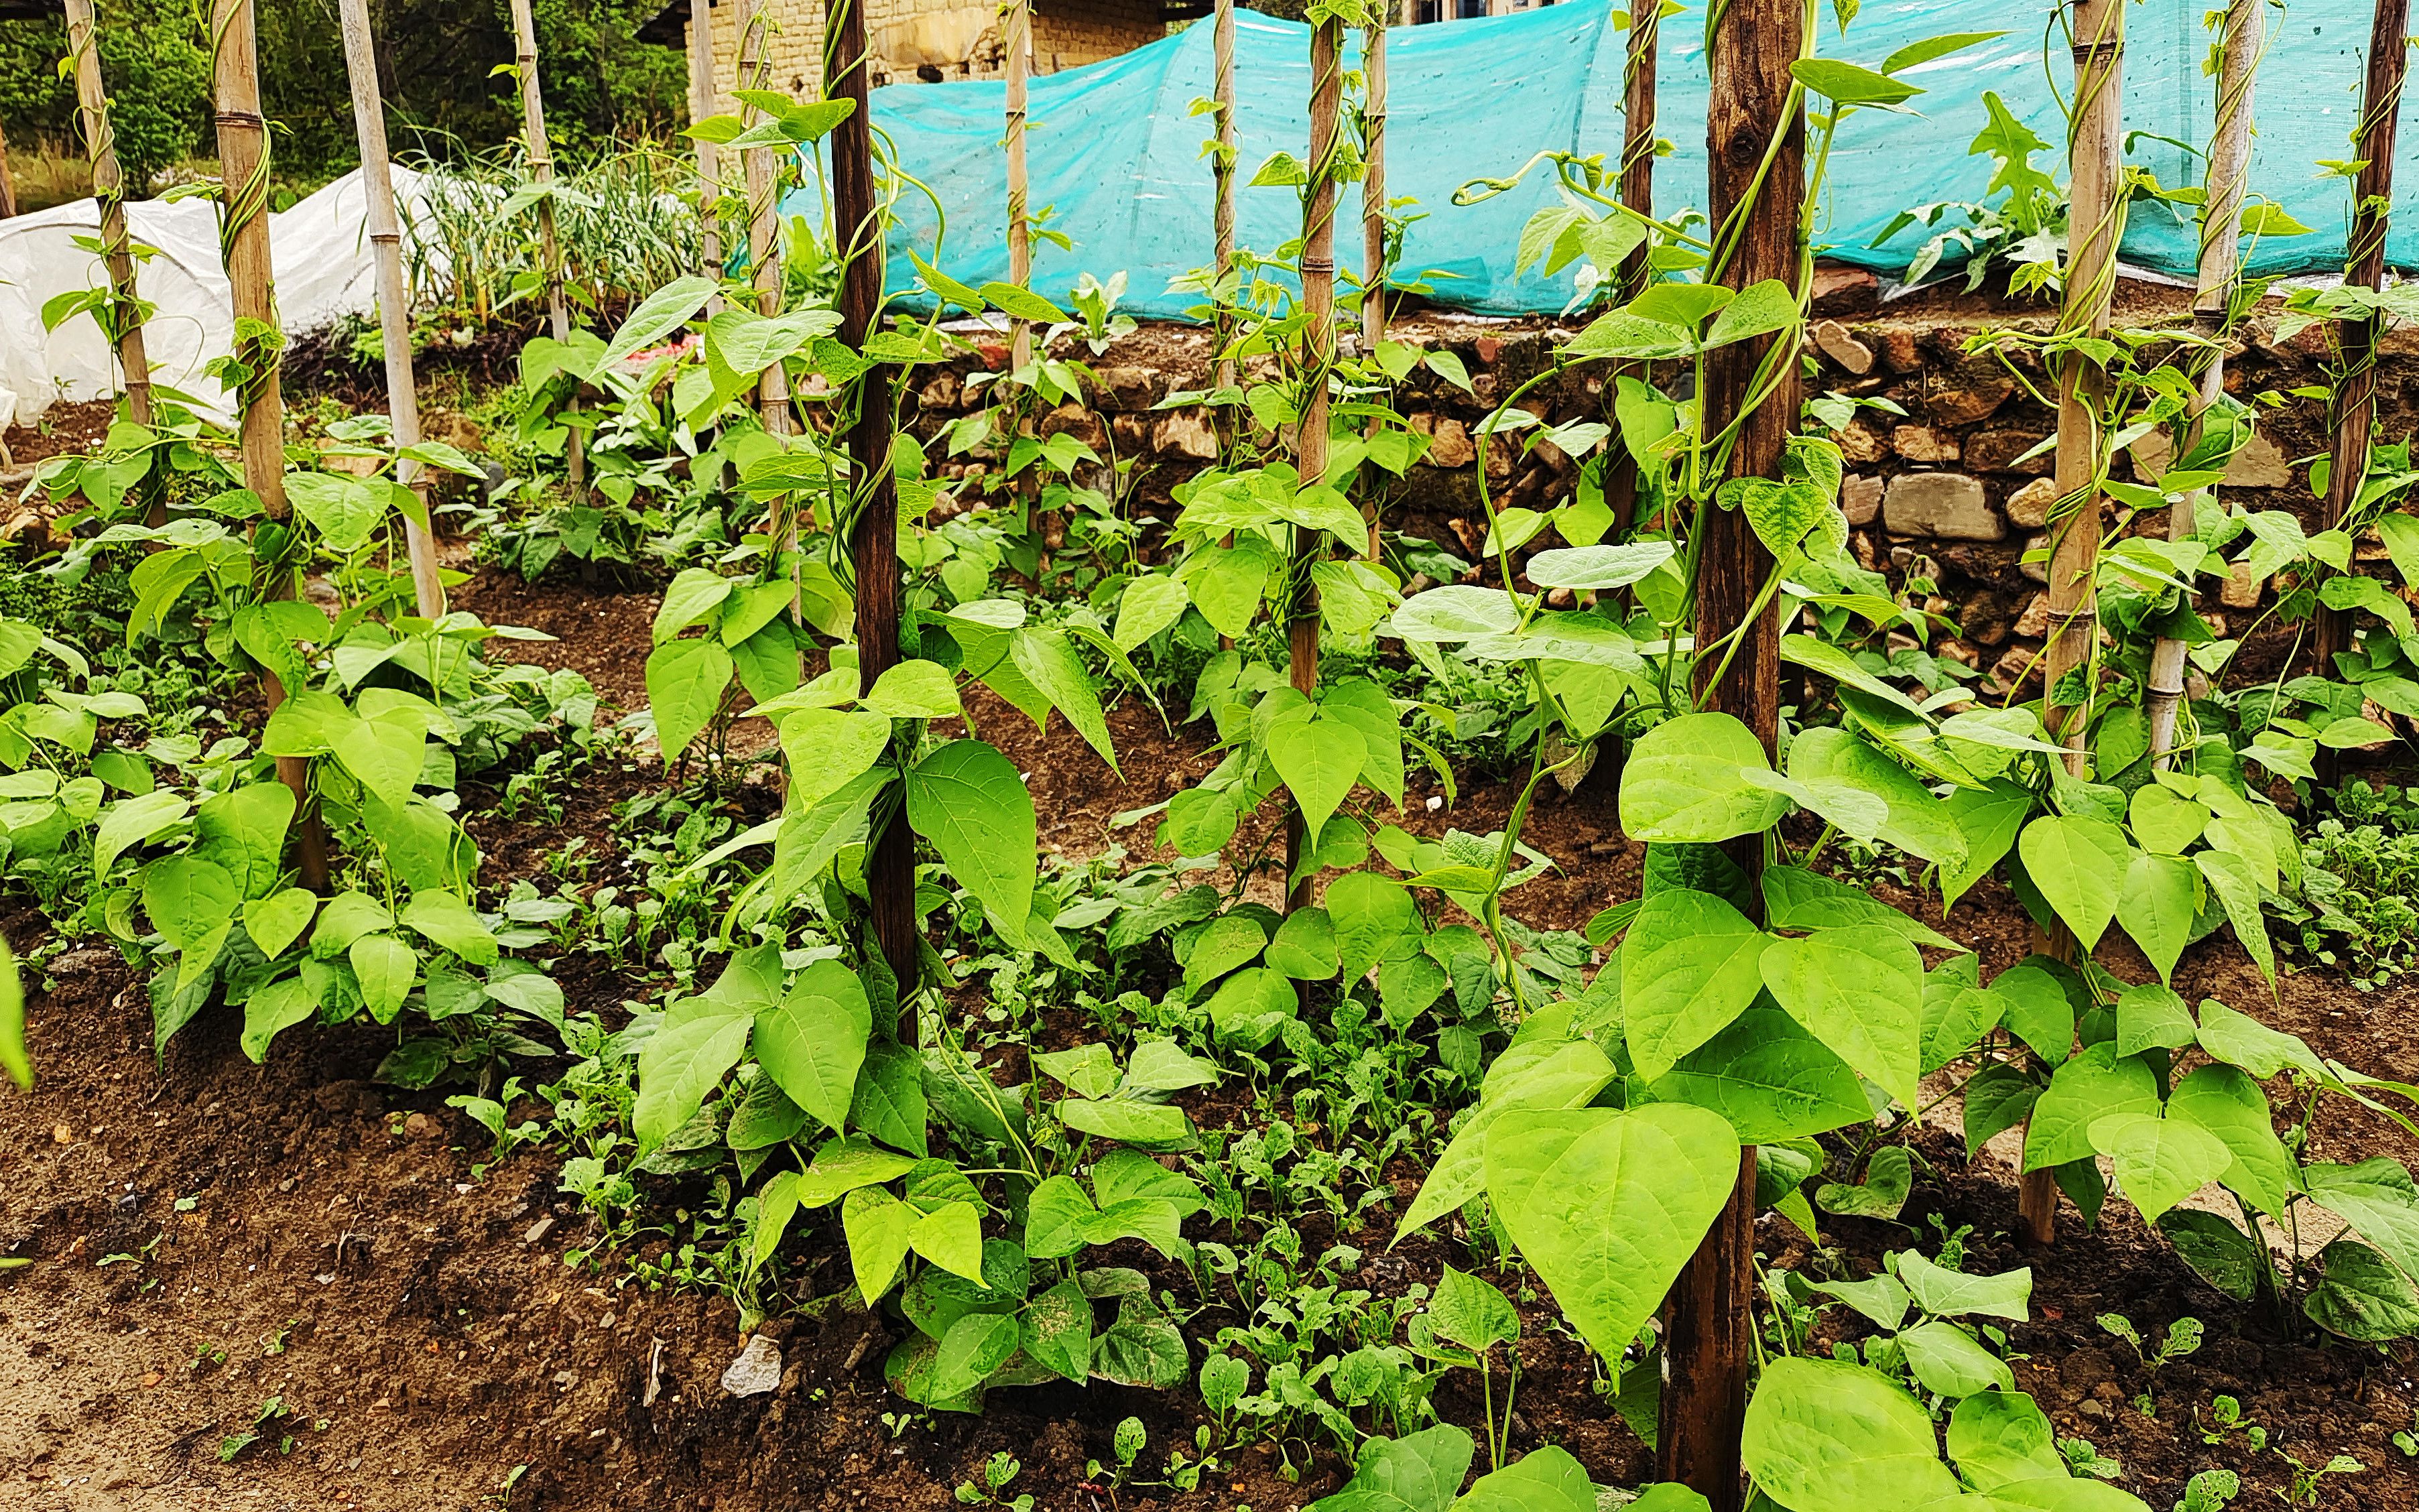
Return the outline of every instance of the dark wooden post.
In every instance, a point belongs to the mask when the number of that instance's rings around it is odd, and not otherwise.
[[[269,521],[284,523],[292,517],[285,489],[282,395],[278,373],[279,350],[268,214],[270,162],[268,135],[261,113],[253,0],[216,0],[212,17],[216,130],[222,167],[222,243],[237,329],[232,354],[253,372],[239,387],[240,451],[246,485],[260,500]],[[300,873],[303,887],[323,893],[329,884],[325,832],[314,804],[307,758],[278,757],[277,774],[295,795]],[[268,591],[273,597],[291,594],[293,572],[283,565],[273,568]],[[274,673],[263,672],[263,691],[271,713],[288,693]]]
[[[1330,459],[1329,378],[1335,357],[1333,244],[1337,194],[1335,177],[1342,88],[1342,23],[1331,19],[1315,24],[1311,33],[1312,90],[1310,100],[1309,183],[1305,196],[1300,271],[1305,323],[1302,353],[1303,396],[1297,434],[1297,467],[1305,486],[1323,478]],[[1287,632],[1291,686],[1305,695],[1314,694],[1317,684],[1320,617],[1309,567],[1321,555],[1321,535],[1295,526],[1294,600]],[[1316,837],[1307,835],[1301,809],[1288,794],[1286,827],[1287,877],[1294,878]],[[1288,883],[1287,911],[1310,905],[1313,878]]]
[[[1801,228],[1805,148],[1804,102],[1788,71],[1801,51],[1804,8],[1795,0],[1731,0],[1717,14],[1709,42],[1709,194],[1718,283],[1736,289],[1774,278],[1796,284],[1804,271]],[[1715,1512],[1738,1512],[1744,1492],[1740,1450],[1752,1345],[1756,1150],[1744,1147],[1733,1195],[1676,1282],[1666,1304],[1657,1452],[1657,1478],[1684,1483],[1706,1497]],[[1777,753],[1779,697],[1778,607],[1769,603],[1749,625],[1759,590],[1775,564],[1742,512],[1707,505],[1700,511],[1696,635],[1702,648],[1748,625],[1718,681],[1715,656],[1699,661],[1698,706],[1733,715]],[[1735,477],[1777,477],[1798,409],[1795,331],[1718,349],[1706,359],[1703,430],[1707,436],[1739,424],[1728,471]],[[1725,847],[1749,876],[1752,899],[1764,864],[1764,838],[1757,834]],[[1778,374],[1778,385],[1758,403],[1752,397],[1760,370]]]
[[[2355,155],[2363,162],[2357,173],[2345,279],[2347,286],[2374,290],[2381,287],[2400,100],[2406,72],[2409,0],[2376,0]],[[2333,447],[2321,525],[2331,529],[2344,520],[2365,480],[2373,433],[2380,317],[2355,315],[2336,322],[2339,361],[2333,403]],[[2316,618],[2316,671],[2322,676],[2335,676],[2334,656],[2350,649],[2350,613],[2320,606]],[[2322,786],[2340,781],[2341,752],[2321,746],[2315,764]]]
[[[883,296],[885,237],[873,177],[870,123],[867,36],[859,0],[829,0],[826,15],[824,98],[852,100],[855,109],[831,133],[834,231],[843,246],[839,338],[857,348],[878,326]],[[890,393],[896,369],[879,365],[859,378],[855,412],[848,426],[855,517],[851,538],[861,688],[868,690],[900,657],[901,576],[897,548],[897,501],[891,455]],[[896,813],[875,838],[865,867],[875,937],[905,999],[917,980],[918,955],[914,903],[914,840],[902,813]]]

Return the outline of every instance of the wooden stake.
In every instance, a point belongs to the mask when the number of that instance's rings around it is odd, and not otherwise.
[[[2400,100],[2406,72],[2409,0],[2376,0],[2355,154],[2364,164],[2358,169],[2344,284],[2369,291],[2381,288]],[[2334,529],[2346,518],[2365,479],[2375,418],[2376,367],[2380,323],[2375,316],[2352,316],[2335,323],[2339,358],[2333,405],[2333,444],[2326,498],[2322,501],[2321,528]],[[2351,649],[2350,612],[2319,606],[2316,617],[2316,672],[2335,677],[2334,657]],[[2321,745],[2314,764],[2321,787],[2341,781],[2341,752]]]
[[[1362,186],[1363,263],[1362,347],[1364,359],[1374,358],[1386,334],[1386,233],[1385,131],[1387,107],[1386,20],[1382,5],[1372,7],[1364,35],[1364,107],[1363,112],[1364,165]],[[1381,529],[1374,492],[1363,506],[1368,520],[1368,553],[1372,562],[1382,561]],[[1379,418],[1372,415],[1366,431],[1374,437],[1382,426]]]
[[[411,344],[411,323],[401,254],[401,230],[396,208],[367,0],[341,0],[341,22],[353,109],[362,157],[368,228],[376,263],[377,300],[393,436],[398,449],[415,445],[421,440]],[[432,532],[408,518],[405,523],[408,557],[414,584],[416,612],[432,621],[445,614],[445,600]],[[397,462],[397,479],[418,495],[423,515],[428,515],[431,492],[424,467],[408,457]]]
[[[689,69],[690,73],[690,107],[693,125],[717,113],[719,87],[710,0],[690,0]],[[695,140],[697,169],[701,181],[701,243],[703,276],[719,281],[725,269],[719,217],[715,202],[720,195],[719,149],[712,141]],[[718,294],[708,301],[707,315],[717,314],[722,306]]]
[[[1006,13],[1004,73],[1009,282],[1021,288],[1030,287],[1031,254],[1025,133],[1027,115],[1027,76],[1031,49],[1031,0],[1010,0]],[[1029,323],[1018,318],[1011,327],[1010,371],[1024,369],[1032,361]]]
[[[1806,8],[1800,0],[1732,0],[1717,11],[1709,38],[1708,196],[1717,249],[1713,278],[1734,290],[1775,278],[1803,290],[1810,270],[1802,238],[1805,160],[1804,111],[1788,69],[1800,54]],[[1744,1492],[1740,1449],[1752,1342],[1756,1150],[1745,1146],[1733,1196],[1675,1284],[1666,1303],[1656,1476],[1692,1487],[1718,1512],[1738,1512]],[[1716,656],[1702,656],[1696,671],[1698,707],[1737,717],[1777,756],[1779,713],[1779,622],[1777,602],[1756,605],[1775,563],[1741,511],[1706,507],[1699,511],[1696,643],[1701,649],[1737,633],[1726,670]],[[1703,429],[1707,436],[1737,424],[1728,472],[1736,477],[1778,477],[1798,409],[1796,331],[1718,349],[1705,359]],[[1760,834],[1724,846],[1749,878],[1748,894],[1759,916],[1765,841]]]
[[[2230,302],[2240,277],[2240,218],[2247,183],[2253,73],[2264,41],[2264,0],[2230,0],[2223,39],[2214,131],[2206,177],[2194,316],[2195,332],[2214,342],[2225,338]],[[2153,646],[2146,702],[2153,766],[2163,771],[2171,764],[2176,728],[2184,689],[2185,645],[2180,638],[2163,637]],[[2226,361],[2222,348],[2208,352],[2193,405],[2187,450],[2201,439],[2201,415],[2222,396]],[[2168,537],[2172,543],[2188,541],[2195,532],[2197,493],[2169,506]]]
[[[516,39],[517,78],[532,181],[542,186],[552,182],[554,174],[544,112],[532,0],[511,0],[511,14]],[[562,255],[554,204],[549,197],[538,200],[542,272],[547,286],[550,334],[558,342],[568,341],[570,328]],[[566,479],[576,494],[581,490],[585,476],[583,434],[576,426],[566,430]]]
[[[2051,627],[2044,656],[2044,723],[2051,739],[2067,748],[2066,768],[2079,778],[2088,769],[2085,745],[2088,704],[2060,704],[2057,690],[2070,673],[2088,674],[2097,650],[2096,568],[2103,514],[2099,492],[2101,437],[2096,416],[2106,379],[2102,369],[2079,353],[2068,353],[2060,367],[2056,479],[2063,518],[2054,519],[2047,598]],[[2071,226],[2060,332],[2103,336],[2109,328],[2117,251],[2125,217],[2114,185],[2121,161],[2122,0],[2077,0],[2072,11],[2075,103],[2070,136]],[[2029,1242],[2042,1246],[2054,1242],[2058,1192],[2053,1169],[2024,1172],[2019,1184],[2019,1210]],[[2070,932],[2060,926],[2038,933],[2036,946],[2055,959],[2076,964],[2082,952]]]
[[[883,299],[885,239],[873,177],[868,103],[868,51],[864,17],[858,0],[827,0],[824,98],[851,100],[855,108],[831,134],[834,229],[843,247],[839,339],[858,348],[878,325]],[[892,367],[877,366],[858,379],[858,403],[847,435],[856,497],[851,538],[861,688],[870,692],[880,675],[900,661],[901,574],[897,551],[898,507],[892,469],[889,396],[897,376]],[[914,838],[901,813],[894,813],[876,834],[865,865],[873,933],[906,1001],[917,980],[919,956],[914,904]]]
[[[1300,271],[1305,324],[1302,357],[1304,393],[1297,437],[1297,466],[1305,486],[1323,478],[1329,463],[1329,376],[1335,358],[1333,243],[1337,192],[1334,178],[1342,90],[1341,22],[1333,19],[1317,23],[1311,31],[1310,184],[1305,199]],[[1318,671],[1319,607],[1309,571],[1323,550],[1319,534],[1297,526],[1294,558],[1295,595],[1287,632],[1291,686],[1308,697],[1316,691]],[[1302,813],[1288,795],[1286,825],[1288,911],[1311,905],[1313,878],[1295,879],[1316,837],[1306,834]]]
[[[247,487],[260,499],[267,520],[283,524],[291,515],[285,486],[284,425],[278,369],[279,345],[268,215],[270,142],[261,115],[253,0],[215,0],[212,23],[216,130],[222,170],[222,245],[236,327],[232,355],[254,374],[238,387],[241,459]],[[308,758],[278,757],[278,777],[295,793],[300,885],[324,893],[329,878],[325,834],[311,791]],[[291,596],[294,573],[281,565],[272,571],[266,593],[270,597]],[[274,674],[263,671],[263,692],[271,714],[288,692]]]
[[[1235,181],[1238,147],[1235,116],[1235,0],[1215,0],[1213,29],[1213,95],[1216,149],[1213,154],[1213,212],[1216,276],[1222,285],[1232,270],[1235,241]],[[1223,352],[1227,339],[1226,322],[1222,315],[1215,336],[1222,353],[1214,364],[1213,384],[1220,388],[1233,385],[1236,376],[1236,363]]]
[[[136,295],[136,271],[124,209],[124,182],[98,54],[93,0],[66,0],[69,50],[74,63],[79,124],[89,158],[100,217],[100,238],[112,289],[113,322],[117,328],[116,348],[131,422],[147,427],[154,423],[155,408],[140,306]],[[154,505],[152,525],[165,524],[164,506]],[[8,208],[4,213],[14,214],[12,191]]]
[[[17,200],[9,162],[5,131],[0,131],[0,220],[13,218],[17,212]]]
[[[1628,35],[1624,75],[1625,138],[1618,190],[1620,203],[1644,215],[1654,214],[1653,178],[1656,143],[1660,0],[1630,0]],[[1610,534],[1618,540],[1633,530],[1640,478],[1625,446],[1611,449],[1604,476],[1605,500],[1613,519]],[[1643,241],[1614,270],[1602,270],[1616,278],[1616,299],[1626,301],[1643,292],[1650,275],[1648,245]],[[1608,385],[1607,401],[1609,409],[1613,388]]]
[[[779,240],[779,177],[774,148],[751,147],[743,153],[748,208],[748,238],[751,275],[759,313],[769,317],[781,313],[784,286]],[[739,65],[740,87],[762,90],[770,83],[767,35],[772,19],[757,0],[743,0],[741,13],[742,37]],[[793,432],[785,363],[776,363],[762,371],[758,387],[759,415],[767,432],[779,436]],[[749,105],[744,118],[753,124],[763,113]]]

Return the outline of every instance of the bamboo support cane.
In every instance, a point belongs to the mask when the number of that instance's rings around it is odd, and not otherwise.
[[[825,100],[848,100],[855,109],[830,134],[835,233],[842,247],[840,340],[858,348],[878,325],[883,299],[884,230],[873,175],[868,104],[869,51],[860,0],[827,0],[824,90]],[[891,394],[897,369],[879,365],[858,378],[858,407],[847,433],[855,500],[851,542],[861,687],[870,692],[882,673],[900,661],[901,572],[897,551],[898,505],[891,464]],[[894,812],[874,837],[866,862],[866,880],[873,932],[905,1002],[916,983],[920,951],[914,909],[914,838],[901,812]]]
[[[1654,212],[1653,180],[1656,152],[1660,0],[1631,0],[1624,75],[1624,146],[1618,182],[1619,202],[1644,217]],[[1605,500],[1612,517],[1611,535],[1620,540],[1634,528],[1640,476],[1625,447],[1611,449],[1604,474]],[[1650,275],[1649,245],[1643,240],[1613,270],[1600,270],[1616,278],[1616,299],[1626,301],[1643,292]],[[1615,387],[1608,386],[1608,405]]]
[[[253,0],[216,0],[212,20],[215,122],[222,170],[222,249],[236,325],[232,355],[253,373],[239,388],[239,439],[246,486],[260,500],[268,521],[282,523],[291,518],[285,485],[284,425],[278,369],[279,349],[269,224],[269,139],[261,112]],[[329,880],[325,835],[313,796],[307,758],[278,757],[278,777],[295,795],[300,873],[304,887],[324,893]],[[291,595],[293,573],[283,564],[273,566],[266,593],[274,598]],[[261,686],[271,714],[288,694],[275,674],[263,671]]]
[[[2254,70],[2264,43],[2264,0],[2230,0],[2221,50],[2215,126],[2206,174],[2194,314],[2195,332],[2212,341],[2223,340],[2229,325],[2230,303],[2240,277],[2240,220],[2247,185]],[[2176,730],[2183,696],[2186,647],[2180,638],[2162,637],[2153,645],[2145,703],[2154,768],[2165,770],[2172,764]],[[2202,415],[2224,393],[2226,355],[2220,349],[2207,353],[2193,405],[2188,442],[2198,442]],[[2167,534],[2171,543],[2190,540],[2196,528],[2197,493],[2170,505]]]
[[[759,314],[769,317],[780,314],[784,286],[779,240],[779,177],[774,147],[750,147],[743,157],[748,212],[749,264]],[[742,37],[738,73],[741,87],[765,89],[769,71],[767,35],[773,21],[759,0],[743,0],[741,14]],[[761,372],[758,387],[758,410],[765,430],[778,436],[793,433],[786,365],[777,362]],[[752,124],[762,113],[748,106],[746,117]]]
[[[137,275],[124,208],[124,182],[98,54],[93,0],[65,0],[69,55],[73,59],[79,123],[89,159],[100,216],[100,237],[112,290],[113,323],[116,329],[116,352],[126,390],[129,418],[136,424],[149,426],[155,419],[154,395],[137,293]],[[154,526],[164,523],[164,512],[155,509]]]
[[[710,0],[690,0],[691,14],[689,39],[690,106],[693,125],[717,113],[720,93]],[[720,163],[717,145],[701,138],[695,141],[697,169],[701,182],[701,244],[703,276],[719,282],[725,264],[717,202],[720,193]],[[718,294],[708,301],[707,316],[719,313],[722,303]]]
[[[1009,282],[1021,288],[1030,287],[1032,260],[1028,203],[1029,185],[1026,158],[1027,81],[1031,49],[1031,0],[1010,0],[1006,11],[1004,34],[1004,79]],[[1012,324],[1009,363],[1012,371],[1025,368],[1032,359],[1029,323],[1020,318]]]
[[[1214,241],[1216,287],[1221,290],[1232,272],[1236,235],[1235,191],[1238,146],[1235,115],[1235,0],[1215,0],[1213,25],[1213,114],[1215,147],[1212,154]],[[1213,337],[1219,354],[1213,363],[1212,386],[1223,389],[1234,385],[1238,367],[1225,351],[1229,332],[1223,291],[1213,297],[1213,306],[1218,312]],[[1228,428],[1225,408],[1215,410],[1223,453]]]
[[[2065,747],[2068,772],[2079,777],[2088,768],[2085,744],[2088,698],[2076,704],[2060,703],[2058,688],[2071,673],[2088,677],[2096,659],[2098,630],[2095,580],[2103,521],[2099,412],[2106,375],[2080,352],[2069,352],[2060,368],[2055,481],[2060,498],[2052,522],[2047,597],[2051,631],[2044,653],[2044,723],[2051,739]],[[2115,187],[2121,162],[2121,79],[2124,0],[2078,0],[2072,10],[2074,102],[2070,139],[2071,212],[2065,290],[2058,329],[2065,333],[2103,337],[2109,328],[2117,251],[2125,217]],[[2018,1207],[2030,1242],[2043,1246],[2054,1241],[2058,1191],[2053,1169],[2022,1173]],[[2061,926],[2040,932],[2036,946],[2055,959],[2075,964],[2081,953],[2070,932]]]
[[[554,172],[545,118],[532,0],[511,0],[511,14],[516,41],[516,72],[531,177],[541,187],[553,181]],[[554,204],[549,197],[537,201],[542,270],[547,291],[550,335],[558,342],[568,341],[570,330],[562,253]],[[566,479],[576,495],[582,490],[585,473],[583,433],[576,426],[567,428],[565,453]]]
[[[1372,7],[1364,35],[1364,162],[1362,184],[1363,261],[1362,347],[1364,360],[1373,360],[1387,334],[1385,130],[1387,111],[1386,22],[1382,4]],[[1374,495],[1363,506],[1368,520],[1368,555],[1373,562],[1382,560],[1381,526]],[[1371,417],[1366,431],[1374,437],[1381,427],[1379,417]]]
[[[2406,72],[2409,0],[2379,0],[2375,7],[2355,154],[2359,161],[2344,283],[2349,287],[2374,290],[2382,286],[2400,99]],[[2322,529],[2334,529],[2346,519],[2365,480],[2375,422],[2376,369],[2381,317],[2372,314],[2337,321],[2338,367],[2333,400],[2333,444],[2321,517]],[[2320,676],[2335,676],[2335,656],[2350,650],[2350,613],[2320,605],[2316,613],[2315,669]],[[2334,786],[2341,779],[2341,752],[2321,745],[2314,763],[2320,786]]]
[[[1324,478],[1330,459],[1329,375],[1335,359],[1333,247],[1342,81],[1340,21],[1327,19],[1311,30],[1310,181],[1305,196],[1300,272],[1305,322],[1302,356],[1304,392],[1297,435],[1297,470],[1305,486]],[[1318,602],[1309,571],[1321,553],[1318,533],[1296,526],[1293,607],[1287,629],[1291,686],[1306,696],[1314,693],[1317,683],[1320,619]],[[1302,873],[1304,859],[1317,837],[1306,834],[1303,814],[1288,795],[1286,822],[1287,903],[1288,912],[1310,905],[1313,879]]]
[[[411,323],[402,259],[401,236],[375,58],[368,0],[341,0],[341,23],[352,104],[362,158],[368,229],[376,264],[377,294],[393,439],[398,449],[415,446],[421,439],[411,342]],[[431,490],[424,467],[406,457],[397,461],[397,480],[417,495],[429,530],[408,518],[405,523],[407,552],[419,616],[435,621],[445,613],[445,600],[433,535],[434,517],[429,512]]]
[[[1775,278],[1804,290],[1804,100],[1788,71],[1802,51],[1805,0],[1729,0],[1709,22],[1708,198],[1716,252],[1709,276],[1734,290]],[[1743,1146],[1733,1192],[1666,1298],[1656,1450],[1658,1478],[1685,1483],[1705,1497],[1714,1512],[1738,1512],[1744,1492],[1740,1446],[1752,1349],[1756,1152]],[[1700,513],[1696,645],[1738,636],[1726,670],[1707,656],[1696,668],[1698,707],[1733,714],[1754,733],[1768,754],[1777,754],[1779,714],[1779,621],[1777,602],[1758,606],[1760,589],[1776,565],[1742,512],[1706,506]],[[1705,360],[1703,434],[1738,426],[1728,470],[1735,477],[1777,477],[1798,409],[1797,330],[1718,349]],[[1748,896],[1759,899],[1765,841],[1760,833],[1723,846],[1748,876]]]

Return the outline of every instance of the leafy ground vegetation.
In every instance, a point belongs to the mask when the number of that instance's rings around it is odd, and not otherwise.
[[[2153,320],[2104,336],[1993,324],[1973,345],[2027,384],[2088,361],[2091,464],[2051,522],[2092,540],[2079,659],[1997,685],[1928,651],[1957,629],[1923,582],[1857,562],[1840,499],[1857,397],[1809,387],[1772,477],[1732,476],[1738,425],[1698,398],[1725,362],[1795,371],[1807,281],[1733,279],[1720,228],[1620,208],[1599,160],[1550,159],[1561,191],[1523,255],[1574,272],[1585,326],[1539,376],[1491,384],[1481,445],[1569,464],[1564,491],[1480,503],[1471,542],[1406,533],[1397,494],[1437,440],[1399,403],[1411,380],[1478,387],[1453,351],[1390,338],[1343,349],[1290,242],[1195,278],[1220,364],[1161,407],[1199,420],[1214,455],[1168,476],[1096,424],[1124,281],[965,287],[922,256],[913,306],[846,340],[834,238],[793,222],[780,281],[699,276],[647,228],[626,262],[668,270],[467,392],[484,424],[402,447],[375,409],[297,404],[275,509],[220,428],[177,407],[38,455],[0,619],[0,862],[29,1000],[0,999],[9,1117],[0,1127],[1,1445],[30,1505],[1084,1507],[1702,1509],[1656,1470],[1670,1291],[1735,1195],[1751,1225],[1750,1396],[1735,1443],[1761,1506],[1805,1512],[2408,1507],[2419,1493],[2410,1335],[2419,1331],[2419,1088],[2406,1084],[2419,812],[2396,763],[2419,702],[2407,447],[2379,445],[2350,511],[2324,521],[2219,481],[2267,418],[2328,397],[2204,386],[2226,332]],[[1753,533],[1782,709],[1776,746],[1710,701],[1758,622],[1701,635],[1709,544],[1724,522]],[[1833,138],[1920,91],[1896,75],[1976,40],[1952,36],[1868,66],[1808,57],[1813,196]],[[824,153],[847,109],[763,94],[696,130],[726,146]],[[491,286],[425,315],[476,345],[536,287],[528,232]],[[978,397],[858,463],[850,434],[946,373]],[[2350,285],[2264,307],[2323,336],[2407,308]],[[1317,207],[1359,168],[1352,136],[1257,170]],[[442,613],[422,613],[403,557],[406,520],[452,534]],[[2041,173],[1995,231],[1936,255],[2024,243],[2063,219]],[[896,515],[897,619],[870,620],[862,543]],[[1599,378],[1600,414],[1559,419],[1523,403],[1566,372]],[[2279,591],[2219,635],[2198,595],[2240,574]],[[2170,466],[2133,483],[2111,459],[2158,431]],[[2053,1239],[2019,1211],[2024,1179],[2065,1203]],[[2163,711],[2155,669],[2180,645],[2193,678]],[[736,193],[690,184],[706,216],[737,221]],[[2057,279],[2015,258],[2016,299]]]

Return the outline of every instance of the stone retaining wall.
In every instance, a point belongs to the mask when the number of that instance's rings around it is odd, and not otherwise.
[[[2056,495],[2045,440],[2055,433],[2052,380],[2029,361],[2012,370],[1996,357],[1965,352],[1984,317],[1889,316],[1872,309],[1870,285],[1836,275],[1816,310],[1806,392],[1890,401],[1903,416],[1866,409],[1838,438],[1850,470],[1842,499],[1857,560],[1902,583],[1912,575],[1937,585],[1926,607],[1948,617],[1958,632],[1934,649],[2008,680],[2035,661],[2046,625],[2045,568],[2024,558],[2045,548],[2044,517]],[[1404,412],[1433,443],[1389,511],[1388,525],[1430,537],[1473,560],[1484,531],[1472,427],[1502,397],[1550,367],[1552,350],[1577,332],[1577,322],[1495,324],[1428,315],[1405,320],[1395,338],[1459,354],[1472,378],[1473,395],[1421,368],[1399,395]],[[1205,387],[1210,339],[1194,329],[1150,326],[1092,362],[1099,379],[1096,414],[1070,406],[1044,419],[1044,431],[1073,430],[1104,455],[1135,459],[1144,513],[1216,453],[1213,433],[1201,410],[1154,409],[1169,392]],[[2293,508],[2314,531],[2317,502],[2307,486],[2306,459],[2327,448],[2322,400],[2295,398],[2258,407],[2260,431],[2220,485],[2220,497],[2257,508]],[[2325,382],[2321,333],[2309,330],[2280,345],[2265,317],[2228,363],[2227,389],[2242,397]],[[1506,437],[1484,459],[1495,506],[1549,507],[1572,496],[1579,465],[1548,446],[1524,458]],[[2383,440],[2410,435],[2419,412],[2419,332],[2389,335],[2380,375]],[[1610,417],[1602,364],[1548,378],[1520,401],[1548,421]],[[2204,594],[2205,615],[2222,637],[2261,603],[2266,584],[2235,580]],[[926,378],[916,409],[926,437],[965,407],[959,371]],[[2134,477],[2155,477],[2165,440],[2149,438],[2124,465]],[[2048,331],[2052,317],[2047,313],[1988,316],[1990,325]],[[2127,532],[2164,532],[2164,511],[2123,526]]]

